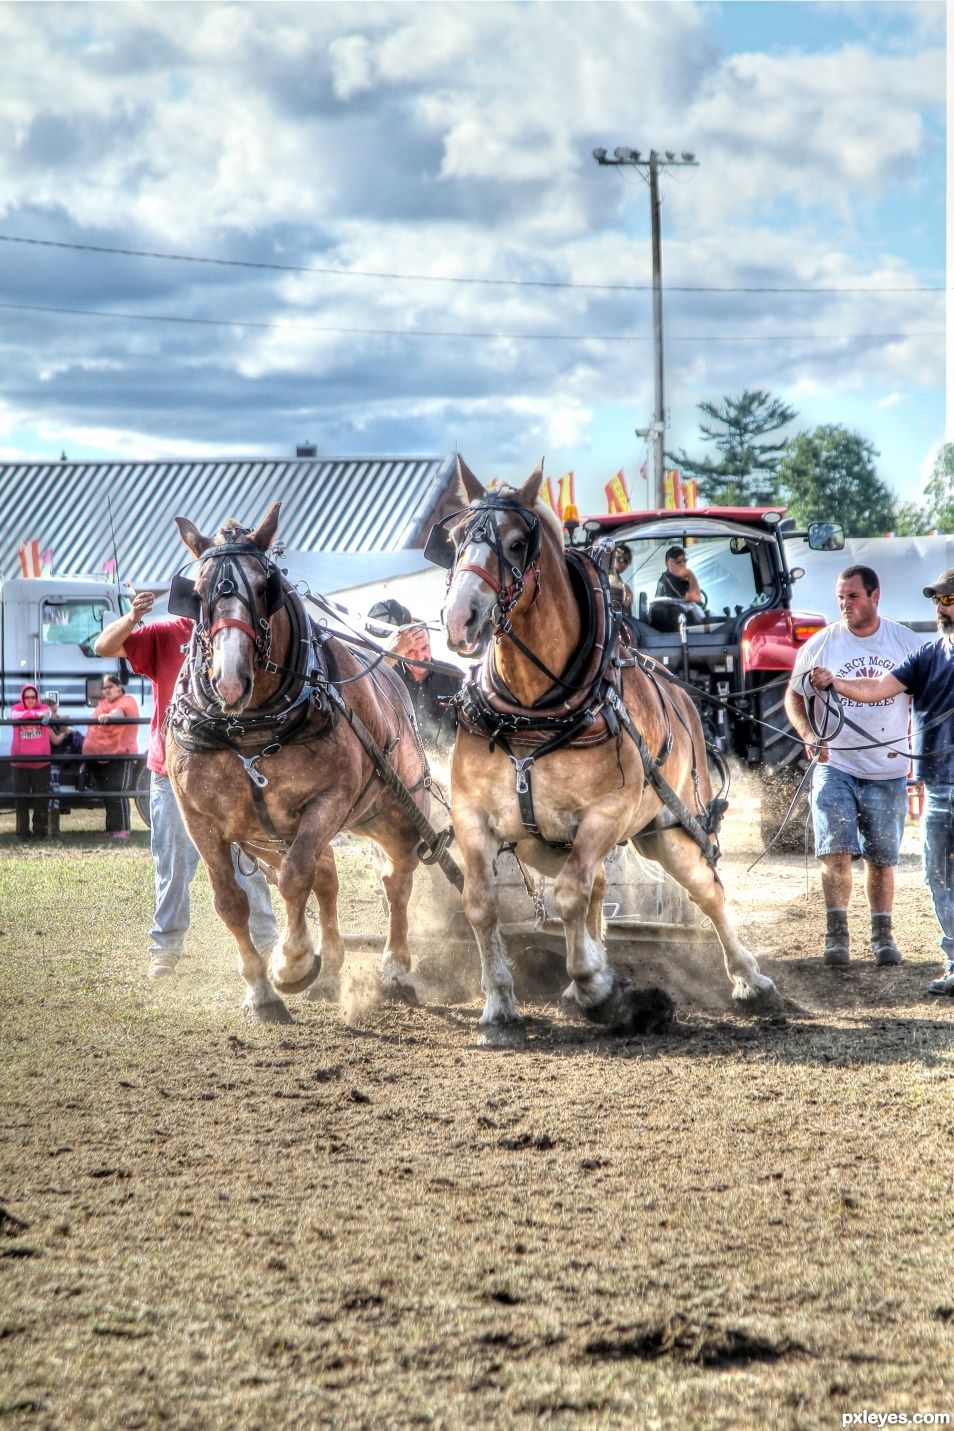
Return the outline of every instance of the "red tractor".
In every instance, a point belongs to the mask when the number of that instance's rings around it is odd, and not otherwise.
[[[805,768],[803,747],[787,719],[783,703],[787,679],[800,646],[827,623],[824,615],[793,609],[793,589],[803,570],[788,567],[784,535],[795,535],[793,522],[784,520],[784,508],[702,508],[687,510],[658,510],[599,516],[566,524],[569,541],[604,545],[603,561],[626,586],[616,586],[629,614],[637,622],[637,645],[698,691],[698,705],[709,744],[762,777],[762,838],[775,836]],[[667,569],[666,553],[675,546],[685,549],[689,569],[701,592],[701,602],[670,595],[674,583],[660,581]],[[840,550],[844,545],[844,529],[833,523],[815,522],[802,534],[814,550]],[[628,560],[613,562],[609,545],[626,547]]]

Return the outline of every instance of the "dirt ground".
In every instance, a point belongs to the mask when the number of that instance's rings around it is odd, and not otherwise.
[[[144,832],[118,850],[90,831],[43,848],[15,845],[9,816],[0,818],[0,952],[4,983],[0,1037],[0,1423],[33,1428],[730,1427],[839,1427],[849,1413],[954,1413],[950,1368],[954,1301],[952,1205],[954,1001],[924,997],[939,967],[934,920],[918,868],[918,830],[910,825],[899,874],[896,925],[906,964],[877,970],[866,957],[867,917],[860,887],[852,903],[853,963],[844,971],[821,967],[821,899],[814,862],[772,855],[746,873],[759,848],[753,811],[743,804],[727,822],[723,873],[747,940],[788,1000],[785,1013],[749,1019],[732,1007],[718,957],[676,952],[668,961],[678,1017],[666,1035],[616,1039],[560,1017],[558,967],[517,975],[530,1025],[524,1051],[487,1051],[476,1047],[478,961],[428,947],[417,1008],[375,1002],[373,954],[354,950],[343,1005],[295,999],[293,1026],[249,1026],[240,1015],[241,983],[200,874],[188,955],[175,979],[148,983],[143,950],[151,913],[151,866]],[[361,845],[340,850],[346,930],[379,928],[380,910]],[[635,950],[630,961],[666,983],[666,965]]]

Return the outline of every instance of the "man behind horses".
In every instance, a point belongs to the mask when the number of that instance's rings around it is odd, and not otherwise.
[[[163,725],[183,660],[183,649],[191,638],[193,623],[186,617],[175,617],[140,625],[156,600],[152,592],[144,591],[135,595],[130,611],[105,627],[93,647],[98,656],[127,658],[134,671],[151,679],[153,703],[147,761],[151,773],[150,790],[151,849],[155,871],[156,906],[150,937],[148,976],[154,980],[175,973],[190,922],[190,885],[200,857],[187,832],[166,770]],[[251,905],[250,926],[252,938],[259,951],[270,950],[278,936],[266,881],[257,868],[250,877],[241,872],[237,847],[233,847],[233,867]]]

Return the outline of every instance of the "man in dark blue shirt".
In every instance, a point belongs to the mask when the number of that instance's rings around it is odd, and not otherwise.
[[[954,995],[954,568],[949,568],[922,592],[934,601],[939,637],[915,650],[890,672],[878,678],[835,678],[827,668],[815,667],[810,677],[817,690],[831,686],[840,695],[861,703],[873,703],[906,691],[910,694],[914,729],[915,775],[924,782],[926,797],[923,852],[924,872],[942,934],[940,944],[946,961],[943,975],[929,984],[930,994]]]

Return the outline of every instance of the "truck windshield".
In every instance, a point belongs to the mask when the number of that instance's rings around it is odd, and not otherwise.
[[[103,616],[111,610],[107,602],[100,600],[83,600],[79,601],[44,602],[42,608],[42,638],[44,646],[75,645],[88,648],[88,654],[92,654],[91,643],[102,632]]]

